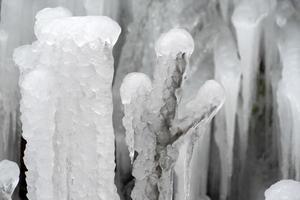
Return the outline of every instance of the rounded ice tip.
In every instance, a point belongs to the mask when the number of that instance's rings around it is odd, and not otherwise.
[[[135,72],[127,74],[123,80],[120,90],[121,99],[123,104],[130,104],[131,102],[132,97],[138,94],[139,93],[144,93],[144,94],[148,92],[152,89],[152,83],[149,77],[142,73]]]
[[[194,41],[190,33],[183,29],[178,28],[174,28],[165,33],[162,34],[157,41],[155,47],[155,49],[157,56],[170,56],[174,58],[179,54],[177,53],[185,53],[189,56],[193,53],[194,49]]]
[[[8,195],[12,195],[13,192],[18,183],[19,179],[19,173],[20,173],[18,165],[14,162],[7,160],[2,160],[0,163],[0,194],[4,192],[4,193]]]
[[[299,182],[292,180],[281,180],[270,187],[270,188],[265,191],[265,200],[299,200],[300,198],[300,192],[299,194],[300,188],[300,182]]]

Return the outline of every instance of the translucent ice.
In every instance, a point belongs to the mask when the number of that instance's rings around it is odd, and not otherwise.
[[[3,200],[11,200],[11,196],[13,193],[19,181],[19,172],[20,174],[19,168],[17,164],[11,161],[6,160],[2,160],[1,162],[0,160],[0,199]]]
[[[123,124],[126,130],[126,142],[128,146],[129,151],[131,160],[132,163],[134,154],[134,130],[133,121],[135,116],[140,116],[143,109],[143,103],[135,99],[139,97],[144,97],[142,100],[147,97],[145,97],[152,89],[152,83],[149,77],[142,73],[132,72],[127,75],[124,79],[120,89],[120,93],[122,102],[124,106],[124,111],[125,115],[123,119]]]
[[[280,137],[282,155],[281,166],[282,175],[285,178],[293,177],[291,170],[295,172],[296,181],[300,179],[300,157],[299,153],[300,147],[299,126],[300,112],[299,108],[300,95],[298,86],[300,82],[299,78],[300,74],[299,66],[300,64],[300,43],[299,38],[300,30],[299,26],[300,22],[295,16],[287,21],[285,26],[281,27],[278,32],[279,34],[278,45],[283,67],[281,79],[278,84],[277,96],[278,108],[278,112],[280,123],[281,132]]]
[[[179,54],[177,53],[185,53],[189,56],[191,55],[194,50],[194,43],[193,39],[189,33],[186,30],[182,29],[175,28],[161,35],[159,39],[157,41],[155,47],[156,52],[157,56],[170,56],[174,58]]]
[[[300,188],[300,182],[299,182],[292,180],[281,180],[270,187],[270,188],[265,191],[265,200],[299,200],[300,198],[300,192],[299,194]]]
[[[242,86],[241,90],[243,103],[242,106],[242,112],[239,118],[239,126],[240,128],[239,133],[239,137],[241,149],[240,154],[243,163],[245,160],[246,153],[248,146],[248,137],[249,123],[252,109],[255,98],[257,83],[256,85],[256,80],[260,59],[259,54],[260,40],[261,42],[262,21],[268,14],[271,8],[271,3],[267,1],[252,0],[254,1],[242,0],[236,7],[233,13],[232,18],[232,22],[234,26],[236,33],[237,37],[238,49],[241,61],[242,79]]]
[[[218,35],[214,49],[215,76],[216,80],[220,82],[223,86],[225,90],[226,96],[226,100],[225,105],[220,112],[216,117],[215,124],[215,134],[214,134],[217,145],[219,148],[221,163],[221,190],[220,194],[222,199],[226,198],[229,191],[231,177],[232,173],[233,165],[233,152],[235,133],[235,127],[236,115],[238,107],[238,98],[241,72],[241,68],[239,60],[237,56],[237,48],[233,38],[232,34],[229,29],[223,27]]]

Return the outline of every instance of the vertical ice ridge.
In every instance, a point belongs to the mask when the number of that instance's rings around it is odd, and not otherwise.
[[[232,22],[234,26],[236,32],[237,38],[238,49],[241,61],[242,77],[242,86],[241,90],[242,96],[242,111],[239,122],[240,131],[239,132],[241,151],[240,155],[243,163],[245,159],[248,143],[248,136],[249,124],[256,93],[256,79],[260,60],[259,56],[260,50],[260,45],[262,26],[263,19],[265,18],[273,7],[273,1],[257,1],[259,0],[250,1],[244,0],[239,3],[236,7],[233,13],[232,18]]]
[[[240,62],[237,56],[238,54],[236,45],[233,38],[232,34],[228,28],[226,26],[220,30],[214,49],[215,76],[216,80],[222,84],[225,90],[226,96],[226,101],[224,106],[216,117],[215,124],[216,125],[215,134],[216,141],[218,146],[221,160],[221,186],[220,199],[226,199],[230,189],[232,172],[233,168],[233,150],[235,134],[235,124],[236,118],[239,89],[240,82],[241,70]]]
[[[111,88],[114,70],[113,65],[112,49],[121,31],[119,25],[108,17],[97,16],[81,17],[72,17],[68,10],[61,8],[47,8],[37,14],[36,33],[38,40],[31,45],[21,47],[15,51],[14,59],[21,72],[20,84],[22,97],[21,108],[24,138],[28,141],[25,153],[25,163],[28,169],[27,176],[28,196],[31,200],[56,199],[110,199],[115,200],[119,199],[114,182],[114,155],[115,151],[112,121],[112,99]]]
[[[299,78],[300,72],[299,68],[300,60],[300,47],[299,36],[300,32],[299,25],[299,20],[295,18],[292,18],[287,21],[286,25],[281,28],[279,33],[278,46],[283,67],[282,70],[282,77],[278,85],[277,97],[278,109],[278,116],[279,114],[281,132],[280,137],[282,153],[282,163],[281,170],[284,178],[288,178],[292,177],[300,181],[300,163],[299,150],[300,140],[298,132],[299,128],[299,116],[300,108],[299,102],[300,98],[299,93]]]

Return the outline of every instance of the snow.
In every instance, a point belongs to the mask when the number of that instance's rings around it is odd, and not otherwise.
[[[157,56],[171,56],[172,58],[176,58],[176,56],[180,53],[186,53],[188,57],[189,56],[191,55],[194,50],[194,41],[192,37],[186,30],[177,28],[174,28],[165,33],[163,33],[157,41],[155,45],[155,49]]]
[[[265,200],[299,200],[300,198],[300,192],[299,194],[300,188],[300,182],[299,182],[292,180],[282,180],[280,181],[279,181],[273,185],[265,191]]]
[[[19,181],[19,177],[20,171],[18,165],[14,162],[7,160],[4,160],[0,161],[0,199],[3,200],[10,200],[13,193]]]

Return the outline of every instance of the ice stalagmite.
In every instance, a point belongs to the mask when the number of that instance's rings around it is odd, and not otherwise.
[[[254,1],[242,0],[236,7],[233,13],[232,18],[232,22],[234,26],[236,33],[237,37],[238,49],[241,61],[242,79],[242,111],[239,122],[239,128],[240,126],[239,134],[241,151],[240,154],[242,162],[244,163],[248,144],[248,136],[249,124],[250,120],[256,92],[256,80],[260,61],[259,56],[262,25],[262,20],[267,16],[269,9],[269,2],[265,1],[253,0]]]
[[[300,188],[300,182],[299,182],[292,180],[282,180],[280,181],[279,181],[273,185],[265,191],[265,200],[299,200],[300,198],[300,192],[299,194]]]
[[[193,173],[191,163],[193,152],[193,147],[199,136],[195,130],[196,128],[205,126],[218,111],[223,104],[225,97],[223,89],[216,81],[207,81],[195,97],[186,104],[181,105],[182,91],[182,86],[186,78],[186,70],[188,70],[188,59],[192,53],[194,48],[193,40],[189,33],[183,29],[173,29],[161,35],[156,44],[155,48],[158,59],[155,69],[154,78],[151,88],[151,83],[145,75],[135,73],[127,75],[124,80],[121,87],[121,95],[122,101],[125,107],[125,115],[123,122],[126,129],[127,137],[134,138],[129,144],[130,152],[135,154],[133,161],[133,175],[136,179],[134,188],[131,195],[134,200],[167,199],[186,200],[195,198],[199,192],[198,187],[194,190],[190,187]],[[179,107],[185,107],[183,110]]]
[[[229,191],[230,190],[231,178],[233,167],[233,150],[235,134],[235,124],[236,118],[239,89],[240,82],[241,68],[239,60],[237,56],[237,49],[232,34],[228,28],[222,28],[217,38],[214,51],[215,74],[216,80],[222,84],[225,90],[226,96],[226,101],[224,106],[216,117],[215,124],[215,134],[214,134],[217,145],[219,148],[220,157],[221,161],[221,172],[220,199],[226,199]]]
[[[114,170],[115,166],[114,151],[114,135],[112,125],[112,100],[111,87],[113,75],[113,64],[112,49],[117,40],[121,30],[118,24],[109,18],[101,16],[77,17],[72,17],[71,12],[63,8],[45,8],[36,15],[35,32],[37,39],[32,45],[23,46],[15,50],[14,59],[21,72],[20,82],[21,94],[21,118],[23,126],[23,135],[27,142],[24,159],[27,169],[28,198],[32,200],[75,199],[108,199],[115,200],[119,199],[114,182]]]
[[[300,128],[299,124],[300,116],[300,92],[299,87],[300,81],[299,76],[300,78],[300,42],[299,38],[300,30],[300,21],[296,16],[292,16],[283,24],[279,25],[279,35],[278,44],[282,66],[283,66],[281,79],[278,85],[277,98],[278,108],[278,112],[280,123],[281,135],[280,133],[281,151],[281,171],[284,178],[295,178],[296,180],[300,180],[300,157],[299,153],[300,149],[300,136],[299,132]]]
[[[19,172],[20,174],[19,168],[17,164],[11,161],[7,160],[4,160],[0,161],[0,200],[11,200],[11,197],[19,181]]]

